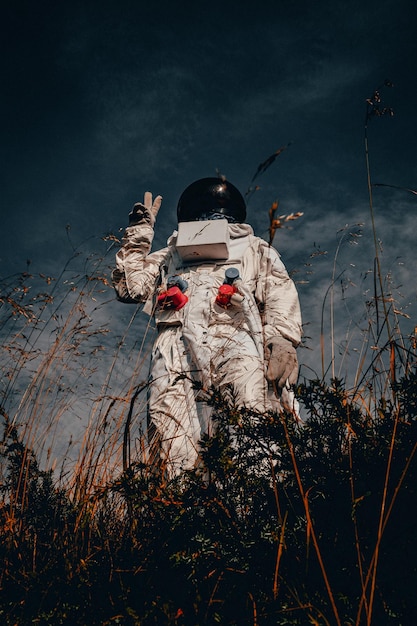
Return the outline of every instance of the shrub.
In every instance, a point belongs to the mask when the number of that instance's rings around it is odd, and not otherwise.
[[[202,442],[202,467],[167,483],[139,463],[133,464],[118,478],[101,487],[82,505],[54,486],[51,473],[41,471],[32,452],[23,445],[16,429],[7,428],[2,453],[8,468],[6,481],[2,488],[1,585],[0,613],[5,624],[204,624],[411,624],[417,616],[414,594],[416,553],[412,512],[416,497],[416,373],[410,372],[393,387],[392,402],[380,399],[372,416],[349,396],[341,381],[334,380],[328,385],[316,380],[298,386],[298,394],[307,416],[301,427],[290,414],[260,414],[231,407],[215,394],[213,400],[217,432]]]

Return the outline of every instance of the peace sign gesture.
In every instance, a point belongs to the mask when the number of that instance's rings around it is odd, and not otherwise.
[[[144,199],[143,203],[136,203],[129,214],[129,225],[134,225],[146,223],[153,227],[162,201],[162,196],[159,195],[153,200],[151,192],[147,191],[144,195]]]

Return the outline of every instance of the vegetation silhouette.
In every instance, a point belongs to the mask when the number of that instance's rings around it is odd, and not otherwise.
[[[412,512],[416,501],[417,375],[414,369],[393,386],[392,399],[379,398],[372,416],[347,393],[341,381],[312,381],[299,385],[296,391],[309,416],[301,427],[290,414],[261,415],[232,407],[213,391],[212,400],[217,432],[202,442],[201,466],[168,483],[145,464],[133,463],[122,474],[90,495],[87,502],[78,502],[54,485],[51,471],[41,471],[35,457],[19,438],[18,430],[7,424],[1,454],[8,468],[2,490],[1,521],[1,582],[0,613],[4,624],[228,624],[366,624],[397,624],[411,624],[417,617],[415,590],[416,545]]]

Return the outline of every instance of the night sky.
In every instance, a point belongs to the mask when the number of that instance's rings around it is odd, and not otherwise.
[[[379,113],[368,118],[369,159],[373,186],[373,202],[384,277],[388,276],[405,323],[414,328],[416,307],[415,274],[417,251],[415,245],[417,195],[405,189],[417,190],[416,144],[417,134],[416,95],[417,40],[415,2],[411,0],[296,1],[218,2],[101,0],[64,2],[4,0],[1,7],[2,75],[1,119],[2,131],[0,277],[8,277],[29,267],[32,273],[58,274],[75,247],[93,252],[107,249],[102,237],[109,233],[120,234],[132,206],[147,189],[164,197],[156,226],[155,247],[162,247],[176,225],[176,202],[183,189],[195,179],[221,173],[245,193],[253,183],[260,187],[248,200],[248,219],[258,235],[268,238],[268,210],[274,200],[279,200],[278,214],[304,213],[276,234],[274,243],[298,285],[305,324],[306,348],[299,356],[305,373],[317,367],[322,306],[334,278],[337,291],[336,330],[341,347],[352,329],[357,328],[359,343],[371,287],[375,251],[371,226],[364,143],[367,100],[380,87]],[[267,170],[251,182],[259,164],[289,143]],[[110,325],[122,316],[123,305],[115,303],[107,314]],[[107,257],[108,274],[113,255]]]

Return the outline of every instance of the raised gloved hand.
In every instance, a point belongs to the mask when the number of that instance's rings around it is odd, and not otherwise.
[[[162,196],[157,196],[153,202],[152,197],[152,193],[148,191],[144,195],[144,199],[143,203],[136,203],[129,214],[129,225],[148,224],[152,227],[154,226],[157,214],[160,208],[162,200]]]
[[[298,362],[295,348],[290,341],[281,336],[275,336],[269,343],[267,349],[267,358],[269,358],[266,375],[267,380],[272,382],[275,381],[276,385],[281,388],[285,386],[287,381],[291,385],[296,383],[298,375]]]

